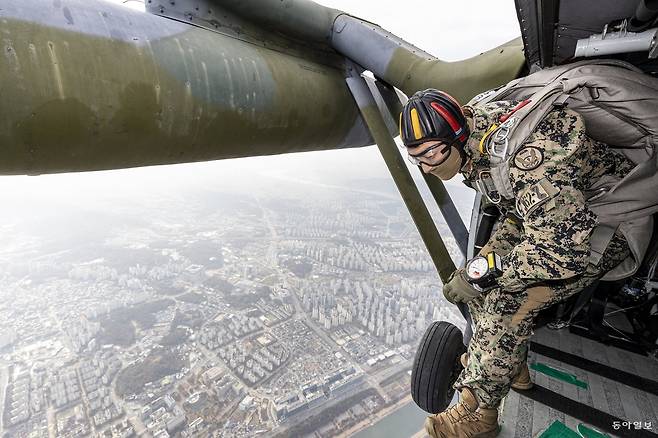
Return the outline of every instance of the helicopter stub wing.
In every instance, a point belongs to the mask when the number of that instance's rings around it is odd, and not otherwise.
[[[151,1],[149,15],[98,0],[67,0],[62,2],[6,0],[0,9],[6,62],[0,63],[0,83],[5,84],[0,97],[0,143],[6,145],[0,153],[0,174],[34,174],[100,170],[372,145],[372,138],[345,83],[345,59],[350,59],[388,83],[410,93],[422,88],[441,87],[464,99],[516,77],[524,63],[519,40],[467,60],[453,63],[441,62],[376,25],[308,1],[248,1],[210,0],[166,2]]]

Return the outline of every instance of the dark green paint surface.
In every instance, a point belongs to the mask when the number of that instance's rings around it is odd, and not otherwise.
[[[564,424],[556,420],[538,437],[541,438],[582,438],[580,434],[574,431],[569,428]]]
[[[610,438],[610,436],[604,433],[598,431],[589,427],[588,427],[581,423],[581,424],[578,425],[577,429],[579,434],[584,438]]]
[[[385,78],[390,83],[394,84],[408,95],[427,88],[437,88],[448,92],[464,103],[480,92],[502,85],[517,77],[525,62],[522,43],[520,38],[469,59],[457,62],[447,62],[439,60],[428,60],[408,50],[398,49],[389,63]]]
[[[0,110],[0,174],[65,172],[129,167],[365,145],[370,142],[365,130],[350,139],[349,134],[358,121],[358,112],[343,81],[342,70],[266,49],[194,27],[182,34],[153,41],[131,43],[61,30],[32,23],[4,19],[2,24],[6,62],[0,62],[0,81],[3,85]]]
[[[0,174],[32,174],[98,170],[362,146],[374,143],[344,82],[345,68],[338,53],[317,51],[319,42],[325,41],[337,12],[309,2],[262,2],[271,11],[249,12],[241,2],[227,1],[225,5],[243,17],[244,28],[257,29],[257,42],[239,36],[239,28],[224,22],[228,35],[121,8],[114,8],[108,13],[98,10],[110,7],[96,0],[83,3],[71,0],[66,22],[51,26],[36,20],[11,18],[7,10],[40,12],[42,17],[63,13],[53,2],[38,0],[24,7],[15,0],[8,0],[9,7],[0,9]],[[382,79],[408,93],[431,86],[444,89],[464,99],[484,89],[516,77],[522,61],[518,43],[467,60],[451,63],[420,58],[407,48],[394,54]],[[277,27],[285,24],[290,34],[284,37]],[[286,50],[286,37],[292,49]],[[166,32],[153,31],[162,27]]]
[[[588,384],[585,382],[580,380],[574,375],[554,368],[542,363],[534,363],[529,367],[536,371],[546,375],[553,378],[560,380],[564,382],[569,383],[584,389],[588,388]]]

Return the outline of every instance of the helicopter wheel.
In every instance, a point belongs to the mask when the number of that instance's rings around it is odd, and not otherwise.
[[[460,362],[460,357],[466,350],[463,341],[463,335],[457,327],[447,321],[435,321],[428,328],[420,342],[413,364],[411,378],[411,391],[413,400],[420,408],[429,413],[434,414],[444,411],[449,405],[452,400],[455,391],[452,387],[463,367]]]

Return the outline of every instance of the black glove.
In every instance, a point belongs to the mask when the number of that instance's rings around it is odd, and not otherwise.
[[[467,303],[478,296],[479,296],[482,290],[476,288],[466,280],[463,269],[459,269],[454,271],[449,280],[443,287],[443,294],[448,301],[454,304],[460,302]]]

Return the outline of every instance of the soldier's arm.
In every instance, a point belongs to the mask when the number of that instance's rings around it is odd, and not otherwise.
[[[515,193],[517,210],[523,221],[521,240],[506,257],[506,268],[498,283],[509,292],[517,292],[531,285],[547,280],[567,279],[583,272],[587,266],[590,253],[589,237],[596,224],[596,216],[586,207],[584,197],[579,188],[581,175],[586,165],[581,147],[586,135],[581,117],[571,111],[562,110],[555,112],[541,123],[510,163],[510,178]]]
[[[495,252],[500,256],[505,256],[510,253],[513,249],[520,241],[522,234],[522,230],[519,222],[510,218],[504,218],[498,222],[494,233],[489,239],[479,252],[480,255],[485,255],[491,252]]]

